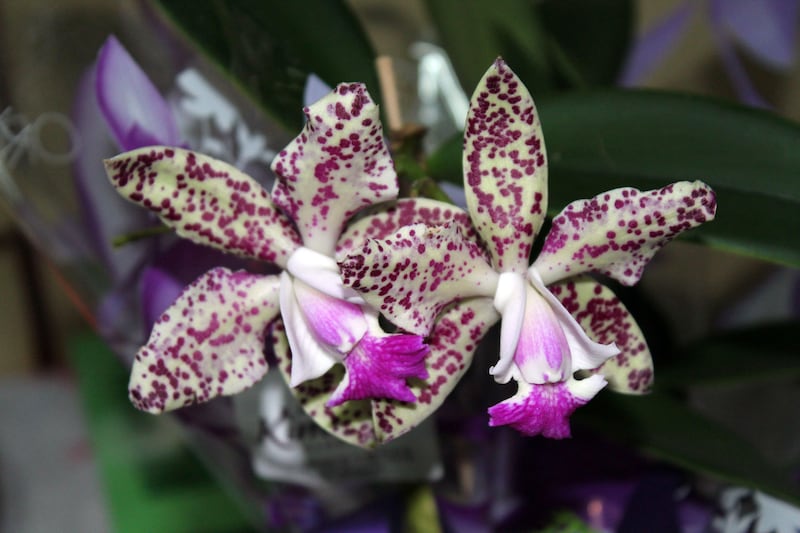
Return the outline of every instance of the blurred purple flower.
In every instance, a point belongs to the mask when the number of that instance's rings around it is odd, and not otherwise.
[[[768,107],[767,103],[754,87],[735,49],[737,44],[745,49],[754,59],[772,70],[785,71],[794,65],[798,8],[798,0],[764,0],[757,2],[749,0],[707,0],[703,2],[687,0],[680,3],[639,38],[629,54],[627,62],[618,81],[622,86],[632,86],[642,81],[672,49],[681,37],[693,15],[700,9],[708,24],[728,75],[740,99],[747,104],[758,107]]]

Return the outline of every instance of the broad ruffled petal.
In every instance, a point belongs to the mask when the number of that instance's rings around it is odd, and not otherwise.
[[[412,404],[390,400],[352,400],[332,408],[326,405],[332,394],[344,377],[344,368],[337,364],[326,374],[318,379],[306,382],[292,390],[305,410],[321,427],[344,441],[366,448],[370,448],[397,438],[414,428],[436,411],[470,366],[477,344],[499,317],[491,305],[474,305],[473,301],[456,304],[445,311],[436,323],[428,339],[430,352],[426,360],[428,378],[424,381],[413,380],[406,383],[418,400]],[[288,352],[288,345],[283,334],[282,325],[278,321],[272,330],[275,351],[281,373],[288,383],[292,365]]]
[[[467,212],[450,204],[426,198],[404,198],[392,203],[374,208],[346,227],[337,244],[336,256],[340,261],[350,252],[357,249],[368,239],[383,239],[389,237],[402,227],[414,224],[423,223],[429,226],[449,224],[457,225],[463,236],[477,243],[477,236]],[[486,261],[489,262],[489,256],[485,255]]]
[[[410,382],[409,384],[417,399],[416,403],[408,404],[394,401],[376,400],[372,402],[376,436],[379,442],[385,443],[406,433],[418,425],[438,409],[460,380],[471,364],[476,347],[491,326],[497,322],[499,316],[490,304],[482,304],[474,300],[459,303],[447,309],[436,322],[428,338],[430,353],[427,359],[428,378],[424,382]]]
[[[204,244],[234,254],[273,263],[284,268],[287,259],[300,243],[289,219],[273,205],[267,192],[254,180],[227,163],[186,150],[164,147],[151,147],[125,153],[105,161],[106,171],[112,183],[124,197],[156,213],[164,223],[175,229],[178,234],[200,244]]]
[[[105,42],[99,53],[97,64],[95,87],[99,105],[114,137],[122,150],[126,151],[155,144],[168,145],[178,145],[181,141],[177,123],[167,103],[149,79],[115,37],[111,36]]]
[[[324,375],[316,379],[308,381],[290,389],[292,393],[298,400],[307,414],[322,428],[343,441],[364,448],[374,448],[378,443],[374,428],[371,402],[367,400],[359,400],[349,401],[335,407],[330,407],[326,405],[331,395],[343,378],[345,369],[342,365],[335,365]],[[273,326],[270,342],[277,360],[277,365],[285,381],[289,384],[293,369],[293,362],[283,324],[279,321]]]
[[[578,407],[585,405],[606,383],[600,375],[594,375],[582,380],[569,379],[565,382],[532,385],[522,381],[518,383],[518,392],[512,397],[489,408],[490,426],[508,425],[528,436],[541,435],[548,438],[559,439],[570,437],[569,417]]]
[[[383,136],[378,107],[372,100],[363,84],[341,84],[330,94],[305,109],[307,124],[303,131],[273,161],[272,167],[278,177],[273,190],[273,201],[295,221],[306,246],[325,255],[333,256],[335,244],[347,220],[357,211],[374,204],[394,199],[397,195],[397,176]]]
[[[314,316],[308,316],[300,305],[295,293],[295,286],[304,283],[293,278],[285,271],[281,274],[280,295],[280,310],[286,333],[293,355],[292,375],[289,381],[291,386],[295,387],[306,381],[318,378],[330,370],[334,364],[341,361],[343,355],[332,346],[321,342],[316,336],[310,322]]]
[[[567,205],[563,211],[553,219],[553,224],[542,249],[532,268],[538,271],[546,286],[568,277],[591,271],[606,275],[625,285],[634,285],[640,278],[644,267],[660,248],[682,232],[714,219],[716,208],[715,194],[707,185],[699,181],[691,182],[676,182],[660,189],[643,192],[632,188],[615,189],[588,200],[580,200]]]
[[[146,345],[138,352],[133,365],[129,387],[130,399],[137,408],[153,413],[158,413],[209,400],[217,396],[237,394],[262,378],[268,367],[263,353],[266,328],[278,315],[278,278],[274,276],[261,276],[216,267],[188,286],[175,303],[159,318]]]
[[[425,358],[430,350],[424,343],[424,337],[409,334],[377,335],[370,333],[363,337],[356,347],[344,358],[345,375],[328,402],[327,406],[336,406],[346,401],[370,399],[389,399],[412,403],[416,401],[416,397],[405,381],[410,378],[425,379],[429,376],[425,367]]]
[[[621,350],[618,355],[609,359],[591,372],[603,375],[608,382],[609,388],[618,392],[633,394],[640,394],[648,392],[653,383],[653,364],[651,354],[643,333],[632,316],[610,289],[587,277],[580,277],[552,285],[548,288],[586,331],[591,338],[600,343],[614,343]]]
[[[470,214],[479,233],[488,246],[497,270],[523,273],[527,267],[532,244],[543,222],[547,206],[547,171],[545,147],[538,115],[533,101],[526,87],[502,60],[498,59],[481,79],[471,99],[465,130],[463,162],[465,192]]]
[[[452,302],[472,297],[494,297],[498,275],[484,260],[480,248],[462,236],[457,226],[450,225],[430,227],[423,224],[402,227],[388,239],[367,241],[360,250],[349,255],[340,265],[344,284],[360,292],[366,301],[399,327],[414,334],[427,335],[439,313]]]

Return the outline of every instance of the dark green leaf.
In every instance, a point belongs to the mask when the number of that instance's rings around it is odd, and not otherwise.
[[[631,397],[604,392],[586,406],[578,410],[573,418],[576,423],[585,424],[611,437],[634,445],[656,457],[688,469],[704,473],[733,484],[760,489],[777,497],[796,504],[800,503],[800,489],[791,483],[785,470],[770,463],[750,444],[732,432],[695,412],[680,402],[666,395],[656,393],[646,396]]]
[[[696,342],[680,352],[679,357],[666,361],[659,366],[656,383],[658,388],[686,387],[695,385],[753,381],[774,378],[785,378],[800,377],[800,354],[797,347],[797,335],[800,330],[800,321],[779,324],[765,325],[728,332]]]
[[[366,83],[373,97],[379,99],[379,88],[373,67],[374,55],[362,29],[342,0],[308,0],[301,2],[274,0],[223,0],[200,2],[185,0],[156,0],[166,15],[200,49],[271,115],[294,132],[302,126],[302,95],[308,73],[315,73],[331,85],[347,81],[358,81]]]
[[[634,28],[634,9],[632,0],[550,0],[539,3],[539,9],[545,29],[551,37],[551,51],[554,65],[564,78],[573,81],[567,85],[574,86],[580,83],[586,86],[605,85],[613,85],[621,69],[630,45]],[[579,76],[577,80],[570,74],[571,70]],[[537,87],[529,86],[533,91],[538,91]]]
[[[529,0],[508,0],[501,3],[487,2],[483,0],[426,0],[428,10],[436,25],[442,45],[448,53],[463,87],[469,95],[486,70],[498,56],[502,56],[524,80],[543,91],[552,89],[554,72],[547,56],[547,38],[537,11]]]
[[[595,91],[550,98],[538,102],[550,164],[550,211],[555,212],[574,199],[591,197],[608,189],[624,186],[652,189],[683,179],[701,179],[715,189],[719,206],[716,220],[691,232],[691,237],[716,247],[792,266],[800,266],[800,216],[800,126],[770,113],[701,97],[650,91]],[[460,140],[455,139],[444,146],[428,160],[429,171],[435,179],[461,180]]]

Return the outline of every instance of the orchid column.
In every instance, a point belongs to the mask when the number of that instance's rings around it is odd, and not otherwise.
[[[555,219],[538,258],[528,267],[532,246],[545,219],[547,203],[547,161],[539,117],[527,88],[500,59],[483,76],[471,99],[464,140],[464,182],[470,218],[481,239],[469,239],[457,225],[433,226],[419,224],[403,228],[384,240],[371,240],[341,263],[345,283],[355,289],[399,327],[420,335],[427,335],[444,309],[456,302],[476,310],[495,309],[502,317],[499,361],[489,371],[500,384],[515,380],[519,388],[514,396],[489,409],[490,425],[509,425],[526,434],[562,438],[570,435],[568,416],[607,384],[623,392],[643,393],[652,382],[652,361],[641,331],[623,305],[601,284],[580,274],[595,272],[630,286],[640,278],[643,266],[663,245],[683,231],[713,218],[716,207],[713,191],[701,182],[681,182],[653,191],[619,189],[568,205]]]

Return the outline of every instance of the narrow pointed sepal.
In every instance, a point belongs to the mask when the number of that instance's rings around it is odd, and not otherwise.
[[[239,393],[260,380],[268,369],[263,352],[267,326],[279,315],[278,296],[279,282],[277,277],[253,275],[243,271],[233,272],[224,268],[215,268],[202,276],[186,288],[175,303],[157,320],[147,344],[137,353],[133,366],[129,386],[129,397],[136,408],[152,413],[160,413],[195,403],[205,402],[215,397]]]
[[[306,246],[326,255],[333,256],[335,243],[345,224],[356,212],[371,205],[395,199],[398,193],[396,172],[383,136],[378,107],[372,99],[362,83],[341,84],[329,94],[306,108],[307,123],[304,129],[273,161],[272,168],[278,178],[273,189],[273,198],[276,204],[295,221]]]
[[[547,169],[545,148],[538,113],[530,94],[522,82],[502,60],[498,59],[483,76],[472,96],[465,126],[463,162],[466,199],[474,224],[488,247],[497,270],[523,273],[527,267],[532,244],[544,220],[547,204]]]
[[[611,290],[588,277],[580,277],[551,285],[549,289],[584,329],[592,340],[601,343],[615,344],[621,353],[610,358],[591,372],[602,375],[608,381],[609,389],[618,392],[630,394],[642,394],[649,391],[653,383],[653,363],[651,353],[643,333],[631,314]]]
[[[166,147],[148,147],[124,153],[105,161],[106,172],[111,182],[123,196],[155,213],[168,226],[175,229],[178,234],[195,242],[237,255],[269,262],[284,267],[289,255],[301,244],[292,226],[292,222],[274,206],[267,192],[253,179],[227,163],[183,149]]]
[[[527,436],[541,435],[548,438],[559,439],[571,437],[569,418],[578,407],[584,405],[602,389],[606,381],[598,374],[582,380],[570,378],[564,382],[540,384],[530,384],[523,381],[518,382],[518,391],[514,396],[489,408],[490,426],[508,425]]]
[[[411,403],[416,402],[416,397],[405,381],[410,378],[425,379],[429,376],[425,367],[425,359],[430,350],[424,343],[424,337],[407,334],[379,335],[367,334],[343,361],[346,371],[343,379],[326,405],[333,407],[349,400],[380,399],[388,399]]]
[[[596,272],[610,277],[625,285],[633,285],[640,279],[644,267],[659,249],[681,233],[714,219],[716,209],[715,193],[705,183],[682,181],[658,189],[643,192],[632,188],[620,188],[599,195],[591,199],[575,201],[565,207],[563,211],[553,219],[553,225],[534,264],[546,285],[587,272]]]
[[[344,284],[361,293],[365,300],[397,326],[413,334],[428,335],[439,312],[455,301],[473,297],[494,297],[498,275],[485,261],[481,249],[473,242],[464,238],[456,225],[428,227],[422,223],[401,228],[390,237],[382,240],[369,240],[339,264]]]

